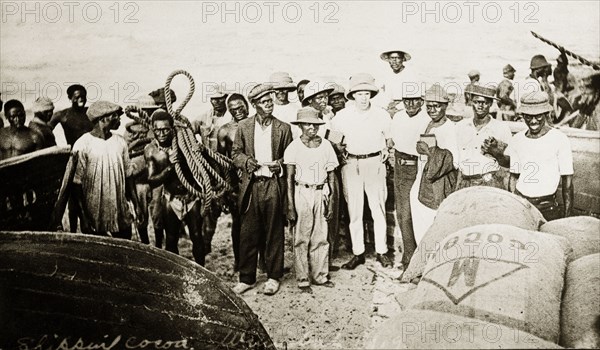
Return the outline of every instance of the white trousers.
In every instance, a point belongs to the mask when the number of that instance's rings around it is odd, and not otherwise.
[[[386,233],[385,202],[387,197],[386,172],[385,164],[380,161],[380,157],[373,157],[365,159],[355,159],[349,158],[346,165],[342,167],[342,175],[344,195],[347,202],[350,220],[350,230],[353,254],[358,255],[363,254],[365,250],[364,239],[363,211],[364,207],[364,194],[366,193],[368,204],[371,211],[374,223],[375,249],[377,253],[384,254],[387,252]]]

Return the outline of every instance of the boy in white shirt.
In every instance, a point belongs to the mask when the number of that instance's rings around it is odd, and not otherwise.
[[[284,161],[287,171],[287,194],[288,202],[287,217],[291,225],[295,225],[294,234],[294,262],[296,278],[299,288],[305,292],[312,292],[310,286],[312,281],[316,285],[331,287],[335,285],[328,279],[329,245],[327,238],[327,221],[332,218],[333,206],[330,195],[335,175],[333,171],[339,164],[331,143],[317,135],[319,126],[325,124],[321,117],[321,112],[311,107],[304,107],[298,111],[297,120],[290,122],[302,129],[302,135],[291,142],[284,152]]]

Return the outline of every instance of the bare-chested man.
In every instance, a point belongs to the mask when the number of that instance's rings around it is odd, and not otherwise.
[[[174,120],[165,110],[159,109],[152,114],[152,129],[155,139],[145,147],[144,155],[148,165],[148,181],[152,186],[163,185],[166,202],[166,210],[164,220],[164,226],[166,233],[166,250],[178,254],[178,241],[183,222],[187,225],[193,246],[192,251],[195,260],[199,265],[204,265],[205,259],[204,244],[202,234],[201,201],[186,190],[177,177],[174,164],[178,161],[178,151],[172,147],[172,143],[174,135]]]
[[[218,142],[217,149],[219,153],[231,158],[232,147],[238,127],[239,122],[247,118],[249,114],[248,109],[248,103],[242,94],[233,93],[227,100],[227,107],[233,118],[232,121],[224,125],[219,129],[217,137]],[[236,204],[237,202],[237,195],[239,184],[239,179],[235,170],[236,169],[232,169],[231,184],[234,189],[233,195],[226,199],[226,203],[232,216],[232,227],[231,232],[232,244],[234,255],[234,271],[238,271],[239,258],[240,224],[240,214]]]
[[[87,108],[85,105],[87,101],[87,90],[82,86],[77,84],[75,85],[71,85],[67,90],[67,95],[72,104],[70,108],[55,113],[49,122],[49,124],[53,129],[59,122],[64,130],[65,137],[68,144],[72,145],[85,133],[89,132],[93,129],[93,125],[86,116]]]
[[[43,137],[39,134],[25,125],[26,116],[23,104],[17,100],[10,100],[5,105],[5,116],[9,123],[9,127],[0,129],[0,160],[10,158],[37,150],[43,148]]]
[[[87,91],[82,85],[76,84],[70,86],[67,90],[67,95],[72,104],[70,108],[54,113],[48,124],[53,130],[59,122],[63,129],[67,144],[72,145],[84,134],[93,130],[93,125],[86,114],[88,108],[85,105],[87,101]],[[76,199],[72,196],[68,202],[70,231],[74,233],[77,231],[78,219],[82,216],[79,212],[79,208],[76,204]]]

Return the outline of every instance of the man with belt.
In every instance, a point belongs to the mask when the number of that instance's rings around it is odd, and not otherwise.
[[[257,114],[240,122],[233,145],[232,154],[234,165],[242,171],[238,204],[241,214],[239,282],[233,289],[235,293],[243,293],[255,286],[258,251],[263,247],[266,265],[267,281],[264,287],[264,295],[274,295],[279,289],[279,280],[283,275],[284,239],[284,206],[286,194],[286,179],[282,165],[285,148],[293,141],[289,125],[273,117],[272,84],[259,84],[250,90],[248,97]]]
[[[395,151],[394,179],[395,209],[402,237],[402,264],[406,268],[416,248],[410,202],[410,192],[416,178],[418,154],[415,146],[431,120],[423,107],[424,101],[420,89],[412,92],[403,93],[402,101],[405,108],[394,115],[391,126],[391,133]]]
[[[374,221],[375,248],[377,255],[377,259],[385,268],[393,265],[387,254],[385,204],[387,195],[385,162],[389,156],[388,145],[391,145],[390,130],[390,117],[385,110],[371,105],[371,100],[379,91],[372,76],[364,73],[350,77],[350,88],[346,98],[356,101],[353,105],[345,108],[332,120],[332,129],[341,132],[345,137],[347,156],[347,162],[342,169],[342,175],[344,192],[349,211],[352,248],[354,256],[342,268],[351,270],[365,262],[364,251],[365,253],[363,218],[364,193],[366,193],[369,207]]]
[[[495,154],[501,163],[510,161],[510,176],[509,185],[510,191],[520,195],[536,206],[548,221],[571,215],[573,203],[573,186],[572,182],[573,170],[573,160],[570,142],[567,136],[559,130],[551,127],[547,121],[548,115],[553,109],[549,103],[547,94],[541,91],[536,91],[523,96],[518,111],[529,128],[514,135],[509,146],[505,151],[506,156],[495,146],[490,148],[490,152]],[[564,210],[560,212],[556,199],[556,193],[561,179]]]
[[[496,94],[495,89],[482,86],[474,85],[469,92],[472,96],[471,102],[474,113],[474,118],[465,119],[457,123],[458,165],[460,170],[456,190],[474,186],[487,186],[506,189],[504,178],[497,160],[489,153],[484,145],[484,141],[490,137],[508,144],[512,136],[508,125],[491,117],[489,111]]]

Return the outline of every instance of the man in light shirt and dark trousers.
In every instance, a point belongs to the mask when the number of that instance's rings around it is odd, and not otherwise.
[[[343,188],[349,211],[353,256],[351,260],[344,264],[342,268],[351,270],[365,263],[365,253],[363,218],[364,194],[366,193],[369,207],[373,216],[374,224],[375,248],[377,255],[377,260],[385,267],[392,267],[393,263],[387,255],[385,204],[387,195],[385,162],[389,156],[388,145],[391,145],[390,126],[391,121],[388,113],[381,108],[372,106],[370,101],[379,91],[372,76],[368,74],[358,74],[350,77],[350,88],[346,98],[354,101],[353,105],[347,107],[338,113],[332,122],[332,130],[337,131],[344,135],[347,155],[347,161],[342,170]]]
[[[411,92],[405,92],[401,98],[405,108],[394,115],[391,126],[391,134],[394,145],[395,154],[394,177],[395,204],[396,214],[402,237],[402,264],[405,269],[408,265],[417,245],[414,234],[410,202],[410,192],[417,175],[418,154],[415,146],[431,120],[423,106],[424,101],[421,90],[416,84],[417,89]]]
[[[232,149],[232,157],[235,166],[242,171],[238,207],[241,213],[239,276],[239,283],[232,289],[239,294],[255,287],[258,252],[263,246],[266,265],[267,281],[264,286],[264,294],[273,296],[279,289],[279,279],[283,277],[285,201],[286,193],[286,179],[283,166],[283,158],[285,149],[292,141],[291,127],[273,116],[272,86],[268,84],[259,84],[249,91],[248,98],[258,114],[240,121]]]

